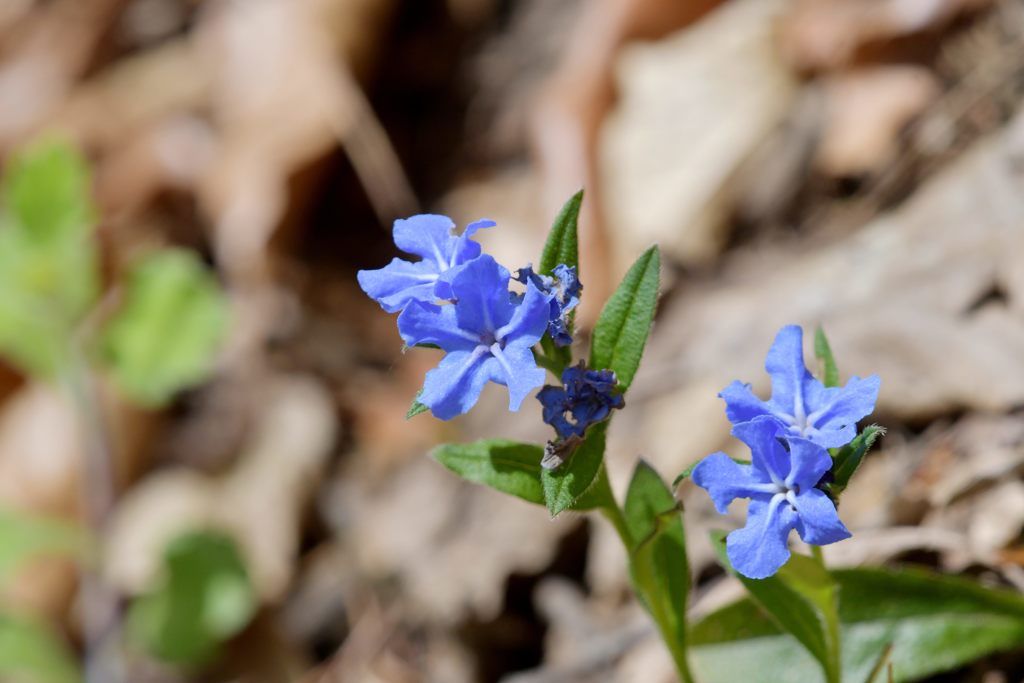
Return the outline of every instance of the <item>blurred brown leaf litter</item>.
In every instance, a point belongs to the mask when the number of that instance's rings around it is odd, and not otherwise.
[[[486,435],[543,440],[537,405],[508,416],[498,396],[486,393],[474,414],[451,423],[403,416],[432,361],[429,353],[403,354],[390,320],[357,289],[354,272],[391,258],[390,221],[423,210],[450,214],[459,225],[486,216],[500,224],[481,238],[507,264],[536,260],[546,226],[565,197],[585,185],[581,269],[589,306],[596,306],[642,249],[658,241],[667,257],[668,279],[648,355],[635,382],[633,400],[610,434],[610,477],[618,490],[640,454],[667,477],[729,442],[718,391],[736,377],[759,377],[762,349],[785,322],[826,327],[845,376],[878,372],[884,380],[876,419],[890,430],[842,504],[855,538],[827,550],[836,566],[908,560],[1024,591],[1024,113],[1024,4],[1019,0],[740,0],[675,3],[641,0],[8,0],[0,5],[0,148],[5,156],[41,132],[59,130],[86,150],[94,166],[105,270],[110,274],[152,244],[189,246],[214,265],[231,298],[232,326],[214,378],[163,411],[140,411],[104,389],[102,403],[116,442],[119,494],[105,548],[104,575],[127,597],[151,588],[165,540],[178,529],[205,523],[229,530],[241,549],[259,598],[259,615],[207,671],[183,672],[133,660],[129,681],[668,682],[673,670],[631,596],[619,551],[608,530],[581,517],[550,520],[543,511],[457,481],[424,455],[434,443]],[[4,367],[0,373],[0,504],[73,519],[78,514],[81,440],[69,409],[55,392]],[[4,599],[60,619],[77,644],[74,568],[44,557],[20,572]],[[717,573],[705,530],[716,524],[709,502],[683,486],[700,614],[738,594],[734,582]],[[1016,681],[1024,672],[1020,654],[978,663],[935,681]]]

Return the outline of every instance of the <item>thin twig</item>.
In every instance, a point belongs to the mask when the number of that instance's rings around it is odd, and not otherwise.
[[[86,517],[95,537],[101,544],[115,500],[115,473],[108,429],[102,413],[98,392],[76,337],[69,344],[70,360],[64,379],[65,386],[75,410],[84,443],[84,460],[82,470],[82,493]],[[125,680],[122,661],[116,650],[117,636],[120,615],[117,594],[101,579],[99,566],[83,566],[81,570],[81,605],[85,651],[85,675],[87,683],[120,683]]]

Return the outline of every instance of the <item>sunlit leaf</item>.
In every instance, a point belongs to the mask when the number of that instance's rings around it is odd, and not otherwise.
[[[466,480],[487,485],[494,489],[537,504],[544,505],[544,493],[541,483],[541,460],[544,452],[540,446],[496,439],[466,444],[445,444],[435,449],[431,454],[433,458]]]
[[[552,517],[556,516],[567,509],[573,508],[584,493],[592,486],[601,468],[605,449],[608,421],[590,427],[583,442],[568,461],[556,470],[543,470],[541,474],[545,502]]]
[[[175,249],[156,252],[138,263],[127,278],[123,305],[103,330],[103,358],[121,389],[134,400],[144,405],[158,406],[172,398],[176,392],[201,382],[210,370],[220,342],[226,330],[227,306],[225,297],[215,278],[191,252]]]
[[[89,195],[90,187],[86,162],[72,147],[59,141],[43,140],[15,154],[6,167],[0,190],[0,352],[26,372],[41,377],[54,377],[66,367],[69,355],[67,342],[75,326],[95,302],[98,291],[97,249],[93,241],[94,209]]]
[[[659,284],[660,255],[656,245],[643,253],[632,266],[615,292],[605,305],[594,328],[591,351],[590,366],[595,369],[610,369],[615,371],[619,385],[624,390],[629,387],[638,368],[651,327],[657,303]]]
[[[36,617],[3,611],[0,615],[0,680],[21,683],[80,683],[82,679],[76,662],[69,648],[53,626]]]
[[[684,531],[680,511],[671,492],[654,469],[641,459],[637,464],[626,495],[624,510],[626,522],[635,543],[629,554],[630,571],[635,589],[666,639],[683,646],[687,638],[685,615],[690,585],[690,579]]]
[[[130,611],[128,623],[131,634],[153,655],[168,662],[179,664],[195,664],[205,662],[214,656],[222,643],[245,627],[255,613],[257,602],[245,566],[232,539],[220,533],[205,531],[185,533],[170,543],[165,552],[164,571],[160,585],[134,602]]]
[[[915,681],[968,664],[992,653],[1024,647],[1024,599],[1009,591],[987,589],[965,579],[941,576],[917,570],[857,569],[832,571],[839,586],[843,681],[865,681],[889,645],[895,681]],[[819,683],[825,679],[819,665],[791,635],[785,633],[748,598],[716,611],[697,623],[692,630],[692,658],[696,672],[703,683],[777,683],[783,671],[785,680]]]

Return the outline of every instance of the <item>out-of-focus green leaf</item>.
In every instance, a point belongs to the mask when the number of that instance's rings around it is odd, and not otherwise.
[[[13,222],[14,228],[37,242],[62,241],[71,237],[80,238],[89,237],[95,217],[95,211],[90,194],[90,175],[87,163],[80,153],[68,143],[55,139],[41,139],[13,156],[6,168],[1,192],[5,215]]]
[[[209,371],[226,328],[227,302],[220,285],[194,254],[184,250],[170,249],[156,252],[140,261],[128,275],[123,306],[103,329],[103,357],[119,386],[130,398],[145,406],[158,406],[170,400],[176,392],[199,383]]]
[[[585,439],[569,460],[556,470],[542,470],[541,477],[545,501],[552,518],[566,510],[574,507],[581,497],[593,484],[601,468],[606,444],[606,433],[608,421],[591,426],[587,431]]]
[[[162,582],[155,590],[139,598],[132,604],[128,621],[130,632],[151,654],[167,662],[184,665],[203,663],[215,655],[221,643],[239,632],[249,623],[257,607],[256,598],[243,562],[232,539],[218,532],[203,531],[184,534],[170,543],[165,552]]]
[[[0,351],[26,372],[41,377],[52,377],[62,371],[68,360],[67,341],[75,325],[94,303],[98,292],[97,252],[91,236],[95,213],[89,194],[90,184],[86,162],[72,147],[58,141],[46,140],[37,143],[16,154],[7,165],[0,190],[3,203],[0,215]]]
[[[660,256],[658,249],[655,245],[642,254],[629,270],[616,291],[605,305],[595,326],[592,342],[590,366],[595,369],[610,369],[615,371],[619,386],[625,391],[630,385],[638,368],[651,327],[657,303],[659,284]]]
[[[540,463],[544,453],[540,446],[497,439],[465,444],[445,444],[435,449],[431,455],[440,463],[466,480],[487,485],[501,492],[516,496],[531,503],[544,505],[544,493],[541,483],[541,468]]]
[[[839,386],[840,380],[838,368],[829,343],[822,327],[816,327],[814,346],[816,358],[823,363],[823,373],[822,382],[827,387],[834,387]]]
[[[882,653],[891,644],[894,681],[914,681],[962,666],[991,653],[1024,647],[1024,599],[1008,591],[987,589],[970,581],[913,570],[855,569],[831,572],[839,586],[843,681],[864,681],[877,664]],[[814,683],[825,680],[820,667],[792,636],[783,632],[748,597],[709,615],[694,626],[691,635],[691,652],[695,670],[703,683],[777,683],[780,679]]]
[[[636,592],[652,616],[664,638],[684,651],[687,638],[685,616],[690,580],[684,530],[677,504],[671,492],[654,469],[641,459],[637,464],[627,492],[624,507],[624,516],[635,545],[630,551],[630,572]]]
[[[84,530],[68,521],[31,515],[26,513],[7,509],[0,509],[0,583],[6,579],[25,562],[39,556],[79,556],[85,551],[86,541]]]
[[[79,683],[82,679],[76,662],[67,645],[50,625],[36,617],[5,612],[0,614],[0,680],[22,683]]]

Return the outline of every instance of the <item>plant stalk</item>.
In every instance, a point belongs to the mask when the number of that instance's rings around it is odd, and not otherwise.
[[[102,545],[109,518],[115,503],[115,477],[114,464],[107,425],[101,411],[100,397],[82,353],[73,340],[70,344],[70,360],[64,376],[64,386],[74,408],[84,443],[84,460],[82,470],[82,492],[86,518],[97,543]],[[82,566],[81,571],[81,607],[85,648],[85,679],[87,683],[121,683],[125,680],[122,662],[116,649],[120,613],[117,595],[103,580],[98,566]]]
[[[635,591],[654,621],[660,635],[672,658],[680,683],[696,683],[690,670],[686,654],[685,644],[678,640],[664,615],[658,610],[652,609],[651,605],[661,604],[660,600],[645,600],[641,593],[656,594],[660,587],[654,582],[644,582],[644,585],[633,584]],[[622,510],[617,503],[611,490],[604,465],[602,464],[594,485],[598,499],[605,502],[600,509],[615,529],[627,553],[631,557],[637,541],[632,536]]]

